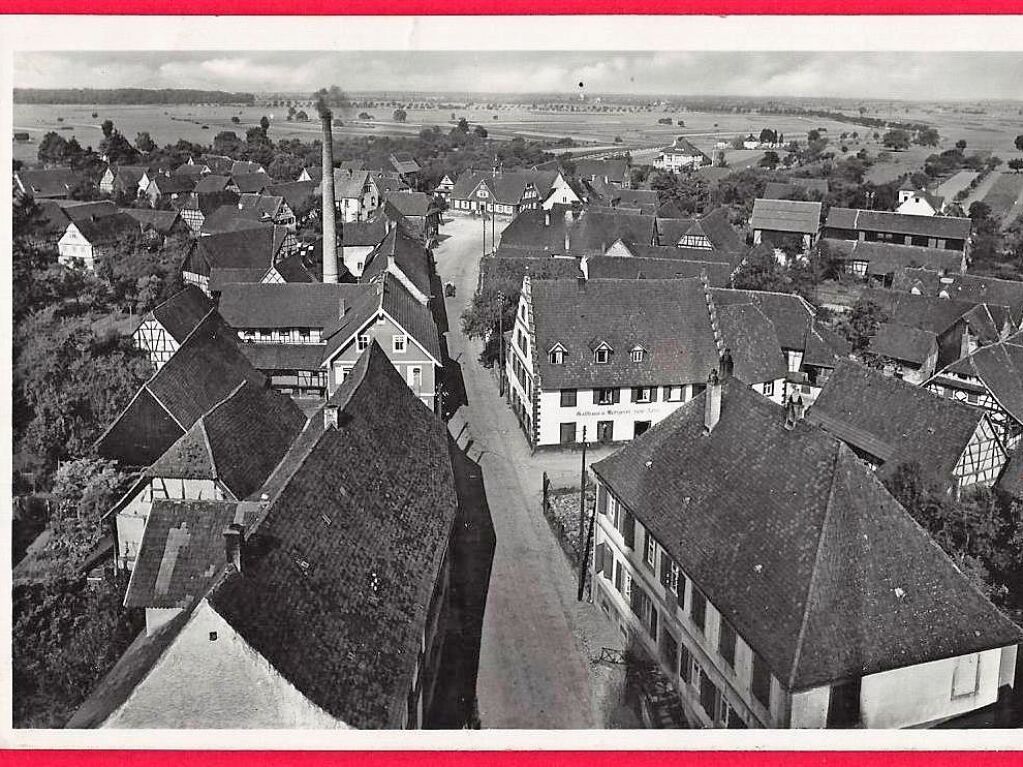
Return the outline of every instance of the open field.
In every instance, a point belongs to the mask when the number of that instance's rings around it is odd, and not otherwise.
[[[1001,219],[1003,226],[1009,224],[1019,212],[1020,201],[1023,196],[1023,175],[1016,173],[1000,173],[983,200],[991,209],[991,217]]]
[[[939,185],[936,190],[936,194],[944,198],[947,203],[951,203],[957,194],[968,188],[969,184],[980,174],[978,172],[962,170],[958,172]]]
[[[839,133],[858,130],[865,135],[868,129],[834,121],[811,119],[799,116],[694,112],[664,113],[659,111],[623,113],[535,111],[525,106],[504,106],[500,109],[464,108],[453,111],[437,109],[410,109],[405,123],[391,121],[391,108],[366,109],[378,119],[363,122],[350,115],[339,115],[346,125],[334,131],[338,138],[375,135],[414,136],[424,127],[439,126],[446,131],[463,116],[471,123],[484,125],[494,139],[522,138],[553,141],[567,136],[588,149],[616,147],[644,153],[644,160],[682,134],[708,154],[717,142],[771,127],[791,139],[804,140],[810,128],[826,128],[838,143]],[[14,144],[14,158],[27,162],[35,161],[38,142],[47,131],[56,130],[67,139],[74,135],[83,146],[96,146],[101,139],[100,123],[107,118],[131,141],[139,131],[147,131],[160,146],[181,139],[208,145],[220,130],[233,130],[241,136],[265,114],[272,118],[271,138],[317,139],[320,130],[317,122],[286,122],[286,109],[258,106],[148,105],[37,105],[15,104],[13,129],[30,133],[32,142]],[[760,160],[741,151],[728,161],[738,167]],[[658,119],[669,115],[676,124],[670,126],[657,124]],[[679,119],[685,120],[685,127],[676,126]],[[238,117],[239,123],[231,123],[231,117]]]

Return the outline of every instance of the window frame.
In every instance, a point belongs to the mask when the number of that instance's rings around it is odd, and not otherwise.
[[[407,349],[408,338],[406,334],[394,334],[392,337],[392,353],[405,353]]]
[[[356,347],[358,352],[364,351],[369,348],[370,342],[369,336],[366,334],[359,334],[357,337],[357,342]]]
[[[594,350],[594,364],[609,364],[611,354],[610,349],[605,346],[601,346]]]
[[[560,349],[555,349],[550,352],[549,357],[550,364],[555,365],[564,365],[564,351]]]

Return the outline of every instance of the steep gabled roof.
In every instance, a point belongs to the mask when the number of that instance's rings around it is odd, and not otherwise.
[[[223,231],[200,237],[196,241],[195,247],[186,260],[185,270],[200,274],[209,274],[212,269],[238,269],[261,270],[263,275],[272,266],[281,244],[277,230],[287,231],[283,228],[270,224],[255,223],[252,227],[231,231]]]
[[[722,337],[722,343],[732,356],[735,378],[750,383],[777,380],[786,377],[787,363],[781,349],[773,323],[759,307],[753,304],[733,304],[717,308],[717,319]]]
[[[229,174],[233,176],[243,174],[253,174],[260,173],[265,175],[265,168],[259,163],[252,161],[247,161],[235,160],[231,166]]]
[[[939,296],[943,293],[951,299],[969,302],[978,302],[1006,307],[1017,325],[1023,321],[1023,281],[1001,279],[975,274],[956,274],[944,276],[937,272],[921,268],[904,268],[896,271],[892,289],[907,292],[918,291],[922,295]]]
[[[649,257],[638,256],[625,258],[612,256],[592,256],[585,259],[588,279],[655,279],[694,278],[705,274],[713,287],[724,287],[728,285],[732,270],[731,266],[726,262],[701,261],[686,259]],[[680,250],[676,248],[661,248],[650,245],[649,250]]]
[[[294,210],[303,204],[311,197],[315,197],[317,193],[315,181],[295,181],[277,183],[267,186],[265,190],[266,194],[283,198],[288,205]]]
[[[387,220],[383,217],[378,217],[371,221],[346,222],[343,226],[342,243],[343,247],[376,247],[388,234]]]
[[[915,236],[924,236],[942,239],[967,240],[971,231],[971,219],[945,216],[921,216],[880,211],[833,207],[829,210],[825,223],[825,227],[834,229],[883,232]]]
[[[97,441],[96,449],[101,456],[116,459],[129,466],[148,466],[157,459],[206,412],[244,381],[261,388],[266,385],[265,378],[249,364],[239,350],[234,334],[224,324],[217,312],[210,312],[196,327],[166,363],[144,384],[136,395]]]
[[[566,235],[568,239],[568,253],[580,255],[585,254],[602,255],[609,246],[618,240],[629,243],[650,244],[654,241],[655,218],[649,215],[631,214],[609,209],[575,209],[562,205],[554,205],[551,211],[529,210],[520,212],[501,234],[501,247],[540,250],[564,254]]]
[[[163,176],[165,175],[156,175],[150,183],[150,187],[154,185],[160,194],[180,194],[192,192],[195,186],[195,181],[187,176],[179,175]]]
[[[193,285],[189,285],[154,308],[151,314],[170,335],[180,344],[201,322],[213,309],[212,303],[200,289]]]
[[[1003,341],[982,347],[960,360],[940,371],[932,378],[940,378],[949,373],[979,378],[998,403],[1019,423],[1023,423],[1023,333],[1019,333]]]
[[[167,235],[173,232],[176,226],[180,226],[181,222],[180,213],[176,210],[160,210],[140,208],[126,208],[121,211],[136,220],[143,231],[149,229],[162,235]]]
[[[772,671],[786,690],[795,691],[929,661],[1019,643],[1023,633],[986,600],[881,485],[869,468],[833,437],[802,421],[790,430],[784,429],[785,410],[732,379],[724,383],[720,420],[708,435],[704,427],[704,392],[612,456],[594,464],[592,470],[634,514]]]
[[[230,183],[230,178],[225,175],[218,175],[212,174],[204,177],[198,181],[193,189],[194,194],[198,195],[225,191]]]
[[[424,217],[439,210],[432,196],[421,192],[390,192],[385,195],[385,201],[403,216]]]
[[[423,295],[429,297],[431,293],[431,276],[430,253],[420,242],[410,235],[401,226],[395,226],[367,257],[360,281],[369,282],[385,272],[392,258],[397,267]]]
[[[138,222],[132,217],[122,212],[118,212],[113,214],[79,219],[71,222],[92,246],[114,243],[132,234],[137,234],[140,230]]]
[[[246,537],[244,566],[213,588],[208,601],[250,646],[313,703],[350,725],[362,728],[396,726],[404,707],[431,601],[458,507],[445,424],[414,395],[375,342],[361,357],[329,402],[338,409],[338,428],[324,428],[322,411],[314,416],[279,468],[281,488],[270,492],[270,507]]]
[[[25,193],[37,198],[50,197],[66,197],[71,189],[83,179],[82,175],[69,169],[59,168],[57,169],[35,170],[20,170],[15,172],[15,177]]]
[[[889,322],[928,331],[940,335],[949,329],[974,308],[972,303],[912,294],[877,288],[865,290],[862,295],[864,299],[874,302],[886,313]]]
[[[58,236],[65,232],[69,223],[85,219],[95,218],[116,214],[121,211],[109,200],[85,202],[49,199],[39,200],[37,204],[41,214],[39,223],[35,231]]]
[[[146,475],[151,477],[216,479],[239,501],[256,491],[269,476],[305,423],[305,418],[292,399],[244,380],[224,399],[199,418],[181,438],[147,469]]]
[[[869,348],[871,352],[880,356],[901,362],[908,362],[921,367],[932,353],[936,353],[938,348],[937,337],[933,332],[921,330],[892,323],[881,323],[875,336],[869,340]]]
[[[238,191],[243,194],[248,193],[261,193],[268,185],[272,184],[272,180],[266,173],[258,172],[231,173],[231,183],[238,188]]]
[[[927,475],[945,483],[951,481],[953,469],[985,416],[982,411],[937,395],[926,389],[846,360],[838,364],[807,414],[808,421],[827,430],[859,452],[867,454],[884,464],[881,470],[884,475],[905,463],[918,463]]]

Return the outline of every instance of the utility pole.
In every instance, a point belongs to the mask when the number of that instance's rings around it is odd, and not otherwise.
[[[486,212],[484,207],[481,211],[482,235],[483,235],[482,254],[484,257],[487,255],[486,248]]]
[[[498,338],[499,350],[499,393],[504,395],[504,381],[505,371],[504,367],[503,312],[504,296],[502,291],[498,291],[498,314],[499,334]]]
[[[492,253],[496,253],[496,208],[495,212],[491,214],[492,228],[492,236],[491,245]]]
[[[584,424],[582,435],[581,485],[580,490],[579,525],[579,542],[578,546],[579,558],[579,583],[577,599],[581,602],[585,581],[585,576],[588,560],[588,538],[585,534],[585,510],[586,498],[585,494],[587,478],[586,469],[586,450],[587,446],[586,433],[586,427]]]

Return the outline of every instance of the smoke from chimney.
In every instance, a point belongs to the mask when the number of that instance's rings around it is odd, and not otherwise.
[[[322,95],[317,98],[316,107],[321,120],[322,130],[322,221],[323,239],[322,282],[336,284],[338,280],[338,264],[336,218],[336,201],[334,179],[333,146],[332,137],[332,122],[333,116]]]

